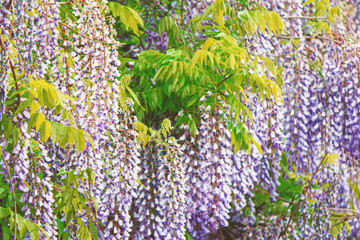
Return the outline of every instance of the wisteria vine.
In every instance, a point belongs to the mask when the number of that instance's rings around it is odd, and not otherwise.
[[[4,239],[18,238],[31,239],[336,239],[359,238],[360,192],[358,179],[360,150],[359,43],[357,1],[324,0],[303,2],[299,0],[213,1],[111,1],[85,0],[56,1],[52,0],[1,0],[0,5],[0,139],[0,236]]]

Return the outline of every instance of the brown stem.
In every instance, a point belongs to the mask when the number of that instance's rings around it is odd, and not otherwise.
[[[96,42],[104,44],[117,45],[122,45],[119,43],[114,43],[101,41],[94,39],[93,39],[88,36],[83,34],[71,27],[59,21],[60,24],[71,30],[75,32],[81,36],[85,38],[94,42]]]
[[[230,75],[224,78],[223,79],[222,81],[217,84],[217,88],[218,87],[229,78],[234,75],[232,74],[230,74]]]
[[[8,55],[9,64],[11,69],[15,84],[16,90],[19,90],[19,82],[17,82],[16,71],[15,72],[15,67],[10,57]],[[18,103],[15,109],[15,111],[20,104],[21,100],[21,98],[19,92],[17,95],[18,101]],[[5,46],[0,36],[0,43],[1,47],[3,50],[4,51],[6,50]]]
[[[341,220],[338,222],[332,225],[332,227],[336,226],[343,223],[348,220],[356,218],[360,218],[360,213],[359,215],[347,216],[343,217],[342,220]]]
[[[304,36],[305,39],[309,39],[316,38],[322,40],[327,40],[332,41],[339,44],[342,44],[342,42],[334,39],[332,38],[325,37],[315,36]],[[277,35],[279,36],[274,36],[278,38],[289,39],[300,39],[300,37],[293,36]]]
[[[290,223],[299,207],[302,201],[300,200],[299,200],[287,223],[285,227],[281,232],[279,235],[279,238],[285,235],[288,228],[290,224]],[[314,179],[314,178],[319,171],[323,163],[327,156],[327,153],[326,153],[319,164],[316,170],[308,184],[305,188],[304,193],[305,198],[306,198],[306,194],[312,183]]]
[[[311,20],[324,19],[328,19],[325,17],[317,17],[301,16],[283,16],[280,18],[285,19],[296,19],[294,18],[299,19],[306,19]]]

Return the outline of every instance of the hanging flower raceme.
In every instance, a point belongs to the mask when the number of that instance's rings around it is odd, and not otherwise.
[[[76,99],[74,107],[68,110],[75,114],[77,124],[90,135],[93,140],[93,146],[87,141],[84,152],[75,152],[71,154],[73,168],[77,174],[90,168],[93,172],[95,177],[93,184],[79,186],[79,191],[89,191],[99,204],[99,209],[96,215],[105,227],[101,231],[102,236],[106,239],[129,239],[132,225],[129,213],[138,183],[135,181],[139,170],[139,153],[136,142],[136,133],[131,129],[131,125],[136,119],[132,117],[132,103],[128,103],[128,110],[122,109],[118,104],[119,94],[119,73],[117,69],[120,63],[117,58],[116,43],[113,39],[114,32],[111,25],[107,24],[103,12],[108,10],[104,2],[100,4],[96,1],[85,1],[83,5],[74,8],[74,15],[79,19],[75,22],[70,21],[62,26],[64,31],[63,42],[65,46],[75,49],[70,55],[65,48],[63,52],[63,68],[65,72],[62,76],[63,82],[59,81],[59,86],[63,91],[70,92]],[[88,224],[89,215],[82,218]],[[70,29],[77,29],[78,33],[74,32]],[[89,36],[84,39],[84,35]]]
[[[248,101],[249,102],[248,106],[253,116],[253,121],[245,120],[249,133],[256,138],[263,152],[262,155],[254,145],[251,152],[250,158],[256,172],[257,181],[256,182],[261,187],[271,192],[272,196],[277,196],[277,192],[276,188],[279,184],[278,180],[279,174],[279,164],[284,147],[283,142],[283,138],[285,138],[283,131],[283,126],[281,123],[283,120],[283,107],[279,99],[277,101],[271,100],[261,99],[257,96],[253,94],[249,94]]]
[[[1,5],[2,13],[0,19],[2,23],[1,30],[1,60],[2,64],[1,77],[1,115],[4,111],[7,90],[18,90],[23,83],[26,89],[31,81],[47,80],[51,81],[53,74],[49,71],[48,66],[54,63],[58,49],[57,44],[58,35],[55,29],[57,24],[58,12],[58,6],[56,2],[51,4],[47,1],[17,1],[6,2]],[[20,201],[26,203],[21,210],[25,212],[24,217],[43,227],[44,232],[40,233],[41,238],[57,239],[57,234],[54,213],[52,187],[50,183],[52,174],[49,170],[51,162],[43,145],[39,143],[39,134],[30,129],[28,122],[31,114],[27,108],[31,102],[31,111],[45,112],[39,103],[34,101],[30,98],[21,98],[21,92],[14,97],[18,99],[7,113],[7,118],[12,112],[19,113],[8,119],[18,130],[11,142],[4,141],[4,146],[13,145],[12,152],[4,151],[5,160],[1,163],[4,169],[11,166],[14,170],[10,186],[16,186],[22,193]],[[12,76],[11,87],[7,83],[7,76]],[[14,15],[10,13],[14,11],[18,13]],[[29,209],[35,209],[32,213]],[[6,173],[9,174],[9,168]]]
[[[136,142],[136,133],[131,127],[136,118],[131,117],[130,112],[122,112],[118,124],[123,127],[112,135],[112,140],[110,143],[109,150],[111,153],[111,164],[105,165],[103,170],[106,174],[101,184],[104,192],[100,195],[101,201],[103,204],[98,211],[103,223],[106,227],[104,231],[104,237],[110,239],[114,237],[117,239],[128,239],[132,230],[133,225],[131,221],[130,210],[133,200],[137,195],[134,186],[138,185],[135,179],[137,178],[140,163],[138,146]]]
[[[139,174],[139,178],[142,183],[137,190],[138,196],[133,206],[132,214],[134,225],[131,239],[185,239],[185,188],[184,177],[185,171],[182,160],[182,153],[179,149],[179,145],[167,139],[166,145],[162,144],[157,144],[150,142],[141,153],[141,170]]]
[[[245,195],[253,187],[253,182],[256,178],[256,174],[248,156],[241,151],[237,154],[234,154],[230,136],[230,132],[227,128],[227,121],[232,118],[229,113],[229,108],[219,97],[217,100],[220,107],[216,106],[212,109],[209,105],[202,104],[200,108],[200,125],[194,136],[189,133],[188,125],[182,125],[180,129],[184,133],[180,139],[182,143],[181,149],[184,153],[184,158],[186,177],[186,199],[187,213],[186,211],[187,222],[186,227],[191,236],[195,239],[211,239],[220,228],[228,226],[229,213],[231,208],[230,203],[233,203],[237,209],[243,208],[246,204]],[[206,101],[206,97],[202,96],[201,101]]]
[[[8,41],[3,41],[3,36],[5,35],[6,31],[1,28],[0,43],[0,122],[2,118],[2,115],[5,111],[5,102],[7,95],[7,90],[8,86],[7,86],[9,74],[8,72],[9,60],[9,49],[10,45]],[[1,19],[0,17],[0,21],[1,23]]]

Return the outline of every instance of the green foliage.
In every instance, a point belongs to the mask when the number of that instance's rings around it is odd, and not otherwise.
[[[168,34],[167,35],[169,38],[169,43],[167,44],[171,45],[176,44],[180,37],[184,41],[183,37],[184,36],[180,35],[180,30],[175,20],[170,16],[166,16],[160,20],[157,26],[158,33],[160,34],[164,32]]]
[[[19,202],[20,197],[21,193],[19,191],[15,191],[15,200],[10,191],[9,183],[3,181],[4,179],[4,175],[0,174],[0,224],[2,232],[2,236],[0,238],[5,239],[11,239],[11,235],[14,235],[14,232],[17,231],[17,236],[21,239],[30,234],[31,240],[38,240],[40,236],[40,230],[47,237],[46,233],[43,231],[42,227],[34,223],[27,219],[24,219],[21,212],[17,211],[17,213],[14,212],[14,204],[18,204],[16,205],[21,206],[24,204]],[[15,226],[15,221],[16,223],[16,229]]]
[[[330,33],[331,29],[329,24],[336,24],[336,20],[341,18],[341,14],[340,9],[338,6],[331,6],[329,1],[327,0],[319,0],[321,1],[313,0],[309,0],[303,3],[304,6],[312,4],[314,8],[314,11],[312,15],[314,18],[314,20],[310,21],[309,25],[311,26],[311,31],[315,34]],[[323,21],[320,20],[325,20]]]
[[[265,56],[250,56],[246,49],[244,39],[239,37],[239,30],[241,34],[254,35],[258,30],[263,32],[267,29],[274,34],[281,33],[283,29],[282,21],[276,13],[263,10],[242,12],[237,15],[224,1],[218,0],[207,9],[203,15],[190,21],[189,27],[193,28],[193,32],[205,30],[206,39],[200,39],[190,35],[186,36],[178,27],[175,21],[169,16],[162,18],[158,25],[158,31],[167,33],[170,39],[170,47],[179,44],[175,49],[170,48],[165,52],[151,50],[143,51],[138,57],[131,72],[134,81],[129,81],[127,76],[125,86],[130,82],[130,90],[125,87],[122,91],[125,95],[128,91],[136,103],[135,108],[140,121],[147,125],[155,124],[152,120],[163,115],[170,115],[175,116],[179,111],[184,110],[186,116],[177,118],[176,125],[183,123],[188,123],[191,134],[196,134],[196,127],[199,122],[198,115],[198,108],[202,103],[199,99],[210,92],[211,96],[207,97],[207,104],[216,105],[218,96],[230,106],[230,111],[235,113],[234,117],[235,121],[230,128],[234,145],[236,152],[241,148],[248,150],[253,143],[262,152],[260,145],[248,133],[239,120],[240,115],[252,119],[251,113],[245,105],[247,99],[245,88],[257,93],[261,98],[274,99],[281,102],[281,91],[275,80],[271,80],[269,74],[277,79],[279,76],[278,71],[273,61]],[[203,20],[210,20],[211,24],[201,25]],[[190,38],[192,49],[187,46],[189,43],[186,37]],[[175,122],[175,117],[171,120]]]
[[[143,146],[147,145],[150,141],[157,142],[155,143],[166,145],[168,141],[173,142],[175,141],[175,138],[170,136],[171,130],[172,129],[171,122],[168,118],[164,119],[159,130],[155,130],[151,127],[147,127],[146,125],[139,121],[135,122],[133,126],[136,131],[138,132],[137,141],[139,145],[143,145]]]
[[[120,18],[120,21],[125,25],[126,29],[127,29],[131,28],[134,33],[134,34],[139,35],[139,31],[138,24],[144,28],[144,24],[142,19],[137,12],[133,9],[129,7],[120,4],[116,2],[109,2],[107,5],[115,18]]]
[[[79,228],[76,232],[76,236],[80,239],[98,239],[98,235],[94,223],[98,224],[95,217],[98,208],[96,200],[90,195],[89,191],[79,192],[79,186],[85,184],[93,185],[95,181],[95,176],[91,169],[86,169],[85,171],[81,171],[79,174],[75,174],[74,170],[67,172],[63,171],[59,174],[67,177],[63,179],[63,185],[54,185],[56,195],[55,196],[57,208],[55,210],[54,214],[58,214],[60,216],[63,214],[65,222],[58,221],[59,237],[66,239],[70,238],[69,231],[64,232],[65,228],[69,227],[70,220],[74,218],[75,223],[79,224]],[[94,216],[89,221],[88,225],[84,224],[80,216],[84,210],[88,216]],[[94,209],[90,206],[95,206],[95,209]]]
[[[44,143],[51,137],[54,143],[59,143],[60,146],[65,147],[68,143],[71,148],[73,144],[78,151],[83,151],[85,146],[85,137],[92,144],[92,138],[82,130],[71,126],[74,123],[74,119],[66,108],[65,105],[65,100],[72,100],[71,98],[61,93],[51,84],[43,80],[34,80],[30,75],[28,84],[23,84],[18,90],[13,92],[9,95],[9,99],[6,104],[11,108],[10,104],[14,102],[11,100],[21,98],[22,100],[14,110],[15,114],[24,112],[25,110],[29,112],[28,127],[28,132],[30,132],[32,128],[39,132],[40,141]],[[12,139],[13,144],[16,144],[19,138],[22,138],[20,131],[13,123],[11,119],[4,115],[0,123],[0,133],[4,133],[5,139],[6,140]],[[48,121],[43,113],[39,111],[41,109],[48,109],[56,114],[62,114],[62,121],[72,124],[69,127],[62,124],[52,121]]]

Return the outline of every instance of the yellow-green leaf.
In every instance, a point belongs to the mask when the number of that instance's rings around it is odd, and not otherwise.
[[[216,42],[216,40],[212,38],[208,38],[203,45],[202,49],[205,50],[210,50],[208,49],[212,47],[211,46]]]
[[[30,115],[34,114],[40,107],[40,104],[38,102],[34,101],[33,101],[30,106]]]
[[[130,87],[126,86],[126,88],[131,95],[134,100],[140,107],[141,108],[145,111],[145,110],[141,105],[139,100],[136,95],[132,90]]]
[[[84,151],[85,147],[85,136],[84,131],[80,129],[76,129],[74,133],[75,137],[75,146],[77,150],[77,151],[81,152]]]
[[[51,131],[50,128],[50,122],[46,121],[43,121],[41,125],[40,126],[39,134],[40,140],[43,143],[45,143],[48,139],[50,136]]]
[[[283,31],[283,24],[279,15],[279,14],[273,11],[271,12],[274,25],[274,31],[275,29],[278,33],[282,33]]]
[[[46,119],[44,114],[37,112],[30,116],[30,118],[28,124],[28,131],[35,126],[36,130],[38,131],[40,127],[40,126],[45,120]]]
[[[250,137],[251,142],[255,145],[261,155],[262,153],[263,155],[263,151],[259,143],[251,136]]]

